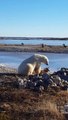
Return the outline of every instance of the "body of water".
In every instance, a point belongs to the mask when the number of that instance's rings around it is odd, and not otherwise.
[[[28,44],[32,44],[37,45],[35,44],[40,44],[53,45],[63,45],[64,44],[68,46],[68,40],[44,40],[38,39],[40,40],[35,39],[33,40],[0,40],[0,44],[23,44],[21,43]]]
[[[14,68],[18,68],[19,64],[24,60],[33,55],[35,53],[23,52],[0,52],[0,65],[4,65],[9,66]],[[59,68],[64,67],[68,68],[68,55],[66,54],[62,54],[48,53],[39,53],[42,54],[46,55],[49,59],[50,63],[49,61],[49,66],[47,66],[43,64],[42,63],[42,68],[49,67],[51,71],[52,70],[56,70],[54,71],[61,69]]]

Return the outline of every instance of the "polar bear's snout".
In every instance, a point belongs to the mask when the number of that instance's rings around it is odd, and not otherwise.
[[[45,63],[43,64],[49,65],[49,59],[45,56],[43,56],[41,61],[43,62],[41,63]]]
[[[47,58],[46,65],[49,65],[49,60]]]
[[[46,63],[46,65],[49,65],[49,63]]]

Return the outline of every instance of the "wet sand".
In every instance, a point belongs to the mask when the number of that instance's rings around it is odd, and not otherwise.
[[[0,66],[0,73],[17,73],[17,69],[6,66]]]
[[[9,44],[10,45],[3,44],[1,45],[0,46],[0,51],[2,51],[6,52],[4,51],[9,52],[42,52],[55,53],[68,53],[68,46],[54,46],[41,44],[37,45],[22,45],[24,44],[20,45],[16,45],[16,44],[11,45]]]

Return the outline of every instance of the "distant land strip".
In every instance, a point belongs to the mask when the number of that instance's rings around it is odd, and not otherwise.
[[[12,44],[13,45],[9,44],[10,45],[5,44],[1,44],[0,47],[0,52],[3,52],[1,51],[6,52],[42,52],[55,53],[67,53],[68,55],[68,46],[64,46],[62,45],[63,46],[58,46],[46,45],[42,46],[42,44],[36,45],[21,45],[23,44],[18,45]]]
[[[68,40],[68,37],[59,37],[61,38],[57,37],[10,37],[0,36],[0,40],[10,40],[8,39],[13,40],[33,40],[37,39],[38,41],[38,39],[45,40]]]

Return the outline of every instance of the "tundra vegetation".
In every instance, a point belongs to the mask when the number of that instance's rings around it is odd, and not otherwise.
[[[30,82],[27,82],[27,83],[31,82],[29,80],[29,79],[31,80],[35,78],[38,80],[40,79],[40,75],[38,76],[26,76],[24,77],[20,75],[15,74],[2,74],[1,72],[0,77],[0,120],[67,120],[68,116],[68,114],[64,114],[63,110],[63,106],[68,103],[68,92],[66,87],[63,83],[64,86],[63,86],[59,84],[59,86],[55,86],[51,84],[47,89],[43,89],[41,92],[40,89],[33,89],[33,87],[26,87],[26,82],[23,83],[23,79],[24,81],[28,80]],[[59,77],[56,78],[54,73],[51,77],[52,80],[55,80],[52,82],[56,82],[55,79],[59,79],[57,80],[60,81]],[[60,72],[63,71],[63,69],[60,70],[62,71],[58,71],[56,74],[62,73]],[[21,82],[22,84],[20,84],[20,80]],[[66,71],[62,72],[65,73],[65,72]],[[65,76],[67,75],[65,74],[64,74]],[[66,85],[67,83],[67,82],[65,83]],[[57,82],[56,84],[58,85]],[[62,82],[64,83],[64,81]],[[34,81],[33,83],[35,83]],[[60,77],[61,79],[61,76]],[[67,77],[66,78],[67,80]]]

